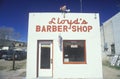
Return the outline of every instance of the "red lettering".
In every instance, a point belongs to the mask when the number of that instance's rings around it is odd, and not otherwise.
[[[63,32],[68,32],[68,26],[63,26]]]
[[[51,26],[49,24],[47,27],[47,32],[51,32]]]
[[[80,26],[77,26],[77,32],[80,32],[78,31],[82,32],[82,26],[78,27]]]
[[[72,26],[72,31],[75,32],[76,32],[76,26]]]
[[[62,26],[58,26],[58,32],[62,32]]]
[[[91,26],[78,26],[74,25],[70,27],[72,28],[69,28],[69,26],[63,25],[57,25],[59,26],[54,25],[50,26],[52,25],[46,25],[48,26],[43,25],[42,28],[40,25],[36,25],[36,32],[69,32],[70,29],[72,32],[89,32],[94,28]]]
[[[61,24],[60,19],[59,17],[57,20],[57,24]]]
[[[61,20],[61,22],[59,17],[58,20],[58,24],[65,24],[65,21],[68,21],[66,20]]]
[[[52,32],[56,32],[57,31],[57,27],[56,26],[52,26]]]
[[[57,19],[53,17],[49,22],[49,24],[48,25],[44,25],[41,27],[40,25],[36,25],[36,32],[69,32],[69,30],[73,32],[89,32],[94,28],[91,26],[85,25],[89,23],[85,20],[81,18],[77,18],[73,20],[72,19],[68,20],[70,19],[63,19],[57,18]],[[82,26],[79,26],[80,25]]]
[[[38,25],[36,25],[36,32],[39,32],[40,30],[40,26]]]
[[[44,32],[46,32],[46,30],[45,26],[43,26],[41,31]]]
[[[88,31],[89,33],[91,29],[92,31],[92,26],[88,26]]]
[[[84,20],[80,23],[82,24],[86,24],[89,23],[85,20]]]
[[[78,22],[78,18],[75,20],[74,20],[72,24],[81,24]]]
[[[83,26],[83,31],[86,32],[88,30],[86,26]]]
[[[54,18],[52,18],[50,22],[49,20],[49,24],[57,24],[53,21],[57,20]]]

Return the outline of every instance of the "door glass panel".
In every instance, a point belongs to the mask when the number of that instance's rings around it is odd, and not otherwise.
[[[41,47],[41,63],[40,68],[43,69],[50,69],[50,47],[43,47],[45,46]]]

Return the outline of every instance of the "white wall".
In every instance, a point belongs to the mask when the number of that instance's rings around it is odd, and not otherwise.
[[[30,79],[36,78],[36,69],[37,45],[37,40],[53,40],[53,46],[54,44],[53,53],[53,78],[87,78],[102,79],[102,71],[101,54],[101,44],[100,33],[99,18],[99,14],[95,13],[70,13],[66,14],[66,18],[63,18],[63,14],[61,13],[30,13],[29,18],[29,24],[28,43],[28,47],[27,64],[27,78]],[[35,30],[35,26],[38,24],[43,25],[47,24],[50,19],[54,17],[57,18],[59,18],[58,17],[62,19],[69,19],[73,20],[77,18],[83,18],[89,23],[86,25],[90,25],[94,28],[89,32],[71,32],[73,31],[65,32],[36,32]],[[58,40],[58,36],[61,35],[64,41],[65,40],[86,40],[86,54],[87,64],[63,64],[63,51],[62,53],[59,49]],[[67,23],[66,25],[68,25]]]
[[[111,52],[111,46],[114,42],[114,38],[113,29],[113,25],[111,20],[106,22],[105,22],[102,27],[103,29],[104,37],[103,35],[104,41],[104,45],[106,45],[108,49],[106,53],[109,55],[113,54]]]
[[[105,39],[105,43],[107,43],[108,49],[108,54],[111,54],[111,44],[113,44],[114,42],[115,46],[115,54],[120,54],[120,39],[119,35],[120,31],[120,12],[118,13],[109,19],[105,22],[103,24],[102,29],[104,30],[104,34],[103,38]]]
[[[114,16],[112,20],[113,26],[114,33],[113,31],[115,42],[115,50],[116,54],[119,54],[120,56],[120,34],[119,36],[120,30],[120,12]]]

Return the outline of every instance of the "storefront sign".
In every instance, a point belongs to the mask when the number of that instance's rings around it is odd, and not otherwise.
[[[50,19],[51,20],[47,22],[49,23],[45,25],[36,25],[36,32],[70,32],[68,31],[77,32],[91,32],[93,28],[94,27],[88,24],[90,23],[86,22],[88,21],[82,18],[77,18],[73,20],[74,19],[66,19],[54,18],[54,17]]]

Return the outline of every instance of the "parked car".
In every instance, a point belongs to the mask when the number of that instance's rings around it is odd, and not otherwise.
[[[18,60],[26,59],[27,55],[28,54],[24,51],[15,51],[15,59]]]
[[[11,51],[7,52],[5,59],[6,60],[13,60],[13,59],[17,60],[21,60],[26,59],[26,52],[24,51],[17,51],[9,50]]]
[[[5,56],[6,58],[6,55],[8,51],[9,50],[0,50],[0,59],[4,58]]]
[[[2,54],[3,55],[1,51],[0,52],[0,59],[2,58]]]

